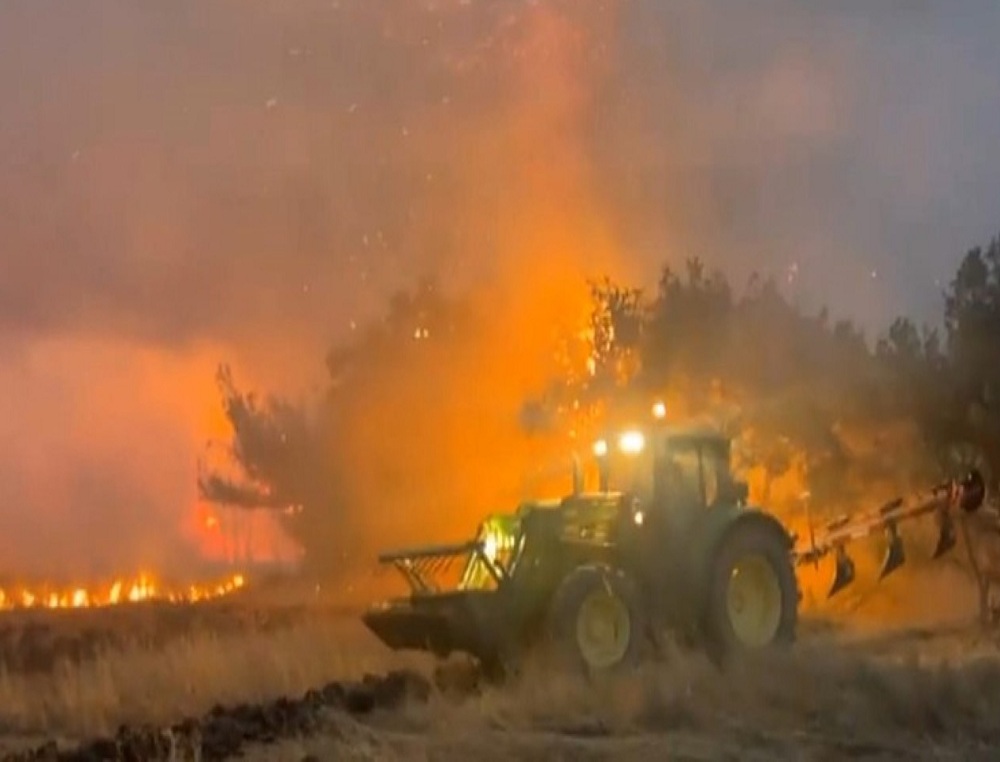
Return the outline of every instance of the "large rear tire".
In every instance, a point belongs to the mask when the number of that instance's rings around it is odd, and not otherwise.
[[[552,599],[548,618],[549,644],[556,663],[589,676],[617,673],[635,666],[640,662],[647,630],[639,595],[634,584],[622,571],[603,566],[585,566],[574,570],[563,580]]]
[[[779,524],[768,518],[739,520],[728,529],[710,563],[708,594],[705,608],[704,631],[708,652],[717,663],[723,663],[734,657],[775,647],[787,647],[794,642],[798,616],[799,593],[787,535]]]

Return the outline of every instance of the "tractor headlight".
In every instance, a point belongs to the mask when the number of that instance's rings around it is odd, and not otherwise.
[[[636,510],[633,514],[633,519],[634,523],[638,526],[642,526],[644,522],[644,513],[640,510]]]
[[[653,417],[658,420],[663,420],[666,416],[666,405],[661,401],[657,401],[653,406],[652,411]]]
[[[487,533],[483,540],[483,554],[490,563],[495,563],[497,559],[500,544],[497,536],[493,533]]]
[[[623,453],[633,455],[642,452],[645,446],[645,437],[640,431],[627,431],[620,436],[619,441],[619,448]]]
[[[608,452],[608,445],[606,440],[600,439],[595,442],[593,446],[593,451],[595,456],[600,458],[606,456]]]

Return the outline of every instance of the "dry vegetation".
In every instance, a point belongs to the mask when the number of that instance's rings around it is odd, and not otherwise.
[[[328,608],[284,607],[259,608],[245,602],[188,607],[125,607],[119,610],[6,614],[0,626],[8,632],[21,631],[21,639],[8,638],[0,680],[0,722],[9,745],[19,746],[43,738],[74,740],[112,733],[122,724],[150,724],[160,726],[207,713],[213,706],[272,701],[283,696],[294,696],[331,681],[360,678],[366,672],[382,672],[394,662],[378,643],[366,637],[357,623]],[[38,637],[49,643],[41,649],[50,659],[25,661],[24,650],[38,647]]]
[[[186,716],[206,713],[213,705],[265,701],[285,695],[298,695],[315,686],[336,679],[359,677],[365,672],[385,668],[385,656],[351,634],[349,627],[333,622],[304,622],[281,632],[203,633],[185,635],[159,649],[136,646],[107,651],[93,659],[76,663],[64,662],[47,674],[22,674],[6,672],[0,678],[0,700],[7,724],[21,731],[37,733],[55,732],[83,736],[109,733],[122,723],[168,724]]]
[[[969,645],[968,633],[927,639],[899,636],[895,640],[905,657],[876,659],[861,650],[834,648],[822,638],[803,645],[792,655],[741,665],[724,677],[698,655],[676,653],[666,662],[638,676],[597,687],[539,673],[505,690],[490,691],[455,703],[437,697],[406,712],[377,716],[365,723],[343,715],[329,717],[329,732],[261,749],[249,758],[301,760],[310,754],[319,759],[648,759],[652,756],[694,760],[737,759],[989,759],[1000,736],[1000,724],[993,709],[1000,698],[1000,663],[993,653],[951,664],[940,661],[946,653]]]
[[[993,709],[1000,701],[1000,650],[994,637],[967,624],[974,618],[974,596],[959,577],[919,573],[891,580],[859,604],[870,626],[847,632],[839,615],[832,622],[806,621],[802,641],[794,653],[737,666],[721,675],[702,656],[678,651],[634,677],[591,687],[537,670],[511,686],[456,696],[433,693],[428,701],[359,716],[321,705],[310,731],[247,749],[249,759],[373,759],[646,758],[653,753],[669,753],[683,759],[832,758],[985,759],[989,745],[1000,742],[1000,723]],[[429,662],[390,655],[363,631],[355,619],[327,608],[263,611],[246,603],[186,612],[187,629],[177,627],[180,611],[160,612],[160,621],[173,623],[175,638],[112,644],[93,657],[61,661],[48,670],[5,669],[0,679],[0,706],[7,751],[53,738],[65,743],[113,733],[121,724],[167,726],[184,718],[207,715],[216,705],[263,704],[285,696],[298,697],[333,680],[347,680],[405,665],[425,672]],[[931,618],[923,597],[943,598],[952,591],[951,621]],[[122,628],[129,618],[147,625],[154,615],[143,610],[105,612]],[[907,620],[936,628],[910,631],[899,629]],[[65,629],[74,621],[64,616],[59,621]]]

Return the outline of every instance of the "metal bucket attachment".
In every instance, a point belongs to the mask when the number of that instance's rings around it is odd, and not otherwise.
[[[828,594],[828,598],[831,598],[854,581],[855,577],[855,565],[842,546],[838,546],[835,555],[835,566],[834,579]]]
[[[895,524],[888,525],[886,532],[887,538],[887,548],[880,572],[878,580],[882,580],[905,563],[905,552],[902,541]]]
[[[374,606],[363,615],[363,623],[375,636],[392,650],[428,650],[446,654],[454,648],[452,622],[442,613],[433,611],[421,611],[404,604]]]
[[[934,549],[932,558],[936,560],[941,557],[954,547],[957,541],[956,533],[953,521],[948,514],[943,514],[940,519],[938,540]]]

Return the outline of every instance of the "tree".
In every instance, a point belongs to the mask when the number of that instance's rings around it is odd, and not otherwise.
[[[737,434],[737,456],[750,467],[772,509],[792,510],[807,489],[817,507],[840,511],[871,504],[923,482],[955,469],[956,453],[975,448],[987,467],[1000,464],[1000,238],[967,253],[943,297],[943,334],[901,316],[869,347],[865,334],[848,320],[832,320],[827,310],[811,315],[792,304],[775,281],[754,276],[741,292],[698,259],[688,260],[680,273],[664,266],[654,293],[606,279],[591,282],[591,323],[561,337],[559,370],[548,385],[523,401],[521,423],[526,436],[556,429],[577,430],[616,403],[669,392],[689,410],[709,414]],[[353,518],[386,510],[380,500],[360,489],[351,444],[371,424],[367,417],[376,401],[400,403],[403,411],[430,404],[446,385],[445,362],[483,339],[484,312],[472,297],[449,298],[432,282],[394,296],[385,315],[328,353],[329,387],[314,410],[272,397],[263,399],[238,391],[227,369],[220,369],[219,384],[235,434],[230,450],[240,478],[205,473],[200,484],[207,498],[239,505],[264,505],[278,510],[311,559],[329,557],[331,548],[353,546],[366,529]],[[389,459],[377,469],[377,495],[412,496],[418,475]],[[466,364],[481,363],[489,352],[465,352]],[[448,474],[440,470],[420,485],[433,486]],[[461,389],[454,393],[476,396],[478,389]]]
[[[388,377],[398,380],[433,361],[433,352],[447,352],[448,343],[471,329],[472,317],[467,305],[444,296],[432,281],[424,281],[411,291],[395,294],[384,316],[359,330],[352,341],[334,346],[326,356],[330,382],[324,395],[311,407],[272,395],[262,398],[238,388],[228,367],[219,367],[217,380],[226,415],[233,431],[226,464],[200,468],[199,489],[204,499],[224,505],[275,510],[292,537],[305,549],[307,563],[318,573],[333,573],[356,561],[347,551],[356,547],[366,529],[358,519],[364,512],[351,459],[359,412],[368,408],[373,383]]]
[[[332,537],[317,532],[327,521],[316,521],[318,515],[330,511],[343,510],[340,499],[343,495],[342,473],[323,456],[329,451],[323,440],[328,434],[319,418],[309,415],[304,405],[297,405],[274,396],[259,400],[256,395],[238,390],[228,366],[221,366],[216,375],[225,411],[234,433],[228,449],[228,470],[201,468],[198,487],[203,498],[219,504],[250,509],[265,508],[276,511],[291,536],[308,549],[320,540],[336,544],[343,541],[343,537]],[[310,556],[311,563],[319,560],[322,556],[315,553]]]
[[[945,294],[944,320],[946,333],[946,360],[945,364],[947,392],[943,395],[948,401],[946,425],[951,441],[965,444],[979,451],[979,456],[991,473],[991,487],[995,487],[1000,459],[1000,326],[1000,238],[994,238],[985,250],[977,247],[967,252]]]

